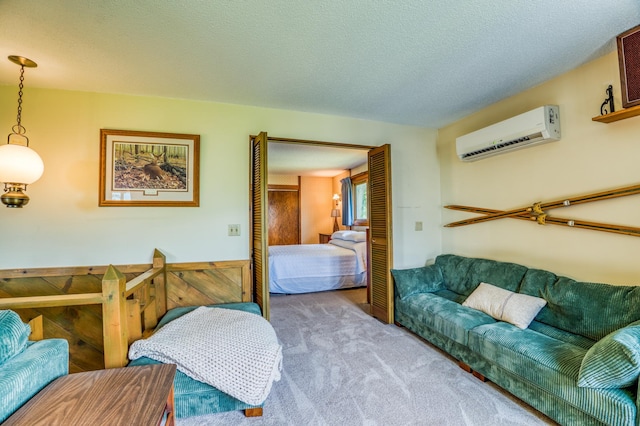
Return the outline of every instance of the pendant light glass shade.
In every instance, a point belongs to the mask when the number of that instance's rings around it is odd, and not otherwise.
[[[25,146],[9,144],[0,145],[0,182],[7,183],[19,183],[28,185],[34,183],[42,176],[44,169],[44,163],[38,154],[30,148]]]
[[[44,169],[43,161],[35,151],[28,147],[29,141],[25,134],[26,130],[21,124],[24,67],[34,68],[38,65],[26,57],[12,56],[7,57],[10,61],[20,66],[20,79],[18,97],[17,124],[12,127],[12,131],[7,138],[7,144],[0,146],[0,182],[5,183],[4,194],[0,197],[0,201],[8,207],[19,208],[29,203],[29,198],[24,192],[27,186],[35,182],[42,176]],[[22,143],[17,142],[20,138]]]

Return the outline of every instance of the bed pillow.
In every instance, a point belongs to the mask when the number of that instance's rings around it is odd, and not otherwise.
[[[354,232],[355,231],[347,230],[341,230],[343,231],[338,231],[334,232],[331,236],[331,239],[347,240],[348,239],[346,237],[350,234]]]
[[[403,299],[414,294],[433,292],[444,289],[444,281],[441,269],[435,265],[409,269],[391,269],[391,273],[394,279],[396,291],[401,299]]]
[[[494,319],[510,323],[521,329],[526,329],[538,313],[547,303],[544,299],[520,293],[515,293],[505,289],[486,283],[482,282],[469,296],[462,305],[481,311],[493,317]]]
[[[27,345],[30,328],[28,324],[23,323],[18,314],[10,310],[0,310],[0,364],[22,351]]]
[[[621,388],[632,385],[638,378],[640,374],[640,348],[638,344],[640,340],[640,320],[625,327],[617,330],[602,338],[588,350],[582,362],[578,377],[578,386],[593,388]]]
[[[355,242],[365,242],[366,240],[366,232],[363,232],[353,231],[353,233],[348,235],[346,238],[347,240]]]
[[[332,234],[331,239],[336,239],[348,241],[358,242],[362,242],[366,241],[366,232],[355,231],[349,230],[345,230],[341,231],[337,231]]]

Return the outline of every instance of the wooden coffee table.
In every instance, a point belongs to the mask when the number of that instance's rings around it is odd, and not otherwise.
[[[177,366],[170,364],[154,364],[142,366],[109,369],[72,374],[58,378],[43,389],[3,423],[3,426],[16,425],[86,425],[95,426],[107,424],[112,425],[159,425],[166,416],[166,425],[174,425],[174,409],[173,382]]]

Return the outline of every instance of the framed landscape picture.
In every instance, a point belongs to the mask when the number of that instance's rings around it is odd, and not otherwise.
[[[199,207],[199,135],[101,129],[100,134],[101,145],[100,156],[99,206],[140,206]]]

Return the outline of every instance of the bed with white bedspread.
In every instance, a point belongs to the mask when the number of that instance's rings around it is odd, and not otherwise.
[[[366,261],[367,256],[366,233],[355,231],[339,231],[333,233],[331,239],[328,244],[312,244],[273,246],[269,246],[269,292],[274,293],[284,293],[289,294],[314,292],[364,286],[366,285],[367,266]]]

